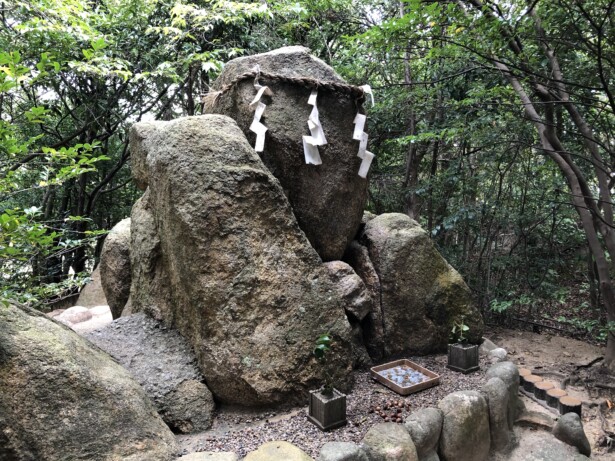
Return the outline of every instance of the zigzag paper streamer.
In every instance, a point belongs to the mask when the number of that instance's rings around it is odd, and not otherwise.
[[[304,153],[306,164],[321,165],[322,161],[317,147],[327,144],[327,142],[321,125],[319,119],[319,112],[317,106],[317,89],[313,89],[308,100],[308,104],[314,106],[308,119],[308,125],[311,135],[312,136],[303,136],[303,141]]]
[[[361,178],[366,178],[373,159],[375,156],[374,154],[368,151],[366,151],[362,160],[358,174]]]
[[[321,165],[322,162],[317,145],[315,144],[316,140],[311,136],[303,136],[303,143],[305,160],[306,164]]]
[[[353,139],[359,141],[359,147],[357,156],[362,159],[358,175],[363,178],[366,178],[373,159],[375,155],[367,150],[368,136],[364,130],[367,117],[363,114],[357,113],[354,122],[355,126],[353,134]],[[371,98],[372,106],[374,105],[374,99],[372,90],[369,85],[364,85],[360,87],[364,92],[365,94],[369,94]]]
[[[361,141],[363,137],[368,135],[364,131],[365,124],[366,120],[366,115],[358,113],[355,118],[353,122],[355,124],[355,128],[353,134],[353,139]],[[358,156],[361,157],[361,155]]]
[[[250,104],[250,106],[256,105],[255,113],[253,121],[250,127],[250,130],[257,134],[254,148],[256,152],[261,152],[264,150],[265,134],[268,129],[265,125],[260,122],[260,120],[266,107],[260,100],[264,94],[270,96],[272,95],[272,91],[266,86],[261,86],[258,82],[258,75],[255,79],[254,87],[258,92]]]
[[[354,120],[355,128],[353,134],[353,139],[359,141],[359,148],[357,156],[362,159],[358,175],[363,178],[366,178],[368,172],[371,165],[372,161],[375,156],[374,154],[366,150],[368,139],[368,135],[364,130],[367,117],[363,114],[358,113]]]

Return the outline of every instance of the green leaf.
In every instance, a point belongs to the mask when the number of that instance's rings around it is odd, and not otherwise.
[[[99,51],[105,48],[108,46],[104,38],[105,37],[101,37],[89,43],[94,51]]]
[[[317,359],[322,359],[325,355],[325,353],[330,349],[321,343],[320,345],[316,346],[313,351],[314,355]]]

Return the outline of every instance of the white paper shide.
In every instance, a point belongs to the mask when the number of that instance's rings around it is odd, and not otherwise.
[[[258,77],[255,81],[254,86],[257,91],[256,95],[250,104],[251,108],[255,106],[255,112],[253,121],[249,129],[256,134],[255,151],[261,153],[264,149],[265,135],[267,128],[264,124],[260,122],[262,116],[267,106],[260,101],[263,95],[272,96],[272,91],[266,86],[261,86],[258,82]]]
[[[322,161],[319,152],[318,147],[327,144],[327,141],[319,119],[319,112],[317,106],[317,100],[318,92],[315,88],[311,93],[307,103],[313,107],[308,120],[308,125],[311,135],[309,136],[303,136],[303,143],[305,160],[306,164],[321,165]]]
[[[307,122],[310,134],[302,136],[305,164],[321,165],[322,161],[318,147],[328,144],[319,117],[319,111],[317,105],[318,89],[316,88],[311,91],[308,102],[312,109]],[[268,129],[260,120],[267,106],[261,101],[262,95],[272,96],[272,92],[269,87],[258,84],[258,74],[254,82],[254,87],[257,92],[250,105],[255,111],[250,130],[256,134],[256,140],[254,148],[256,152],[264,152],[265,136]],[[353,139],[359,141],[359,147],[357,155],[362,161],[359,170],[358,175],[363,178],[367,177],[374,155],[367,150],[368,134],[364,131],[367,118],[365,114],[357,113],[354,123]],[[368,84],[360,87],[365,94],[369,94],[373,106],[374,102],[372,90]]]
[[[359,148],[357,156],[362,159],[358,175],[363,178],[366,178],[373,159],[375,155],[367,150],[368,135],[364,130],[367,117],[363,114],[357,113],[357,114],[354,120],[355,128],[353,134],[353,139],[359,141]]]

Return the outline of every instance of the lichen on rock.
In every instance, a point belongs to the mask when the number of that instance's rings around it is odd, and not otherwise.
[[[438,252],[427,234],[416,221],[403,214],[390,213],[380,215],[368,221],[359,241],[366,248],[369,259],[377,275],[377,281],[372,277],[363,278],[368,288],[376,292],[378,315],[371,315],[375,319],[382,319],[381,330],[371,327],[371,331],[383,336],[368,339],[370,354],[381,343],[385,356],[402,353],[423,354],[445,350],[453,323],[463,317],[465,322],[470,328],[468,339],[473,342],[479,342],[484,326],[481,314],[474,305],[470,292],[459,273],[452,268]],[[359,251],[355,249],[346,256],[360,275],[365,274],[365,263],[355,266],[361,260]]]

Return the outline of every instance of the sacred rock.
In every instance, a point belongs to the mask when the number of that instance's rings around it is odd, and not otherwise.
[[[360,238],[360,245],[352,243],[345,258],[363,280],[370,291],[377,292],[375,309],[380,313],[367,316],[363,326],[368,350],[373,359],[403,353],[421,355],[445,350],[453,323],[464,319],[464,323],[469,326],[468,339],[474,342],[480,341],[484,327],[482,316],[472,301],[470,292],[459,273],[449,265],[438,252],[427,234],[416,221],[403,214],[392,213],[380,215],[368,221]]]
[[[144,312],[179,330],[195,350],[199,366],[208,386],[218,401],[246,405],[263,405],[287,402],[304,402],[308,390],[320,387],[323,370],[312,354],[316,339],[322,333],[331,333],[334,343],[327,365],[342,389],[348,388],[354,353],[351,328],[326,268],[300,228],[279,181],[269,172],[233,119],[220,115],[206,115],[165,122],[144,122],[135,124],[130,131],[131,151],[140,166],[136,175],[150,187],[133,208],[131,229],[132,307],[134,312]]]
[[[255,113],[255,107],[250,105],[257,92],[254,77],[234,80],[258,67],[263,74],[258,80],[260,84],[268,86],[273,95],[261,98],[266,105],[261,121],[267,128],[262,159],[267,168],[279,181],[291,205],[300,227],[323,261],[339,260],[357,232],[367,199],[368,181],[358,175],[361,159],[357,157],[359,142],[353,139],[355,115],[362,110],[362,96],[341,91],[333,91],[324,87],[318,89],[317,104],[320,122],[328,144],[318,147],[322,165],[306,164],[302,136],[310,134],[307,123],[313,107],[307,103],[314,85],[265,77],[266,73],[297,79],[308,78],[321,82],[344,83],[340,76],[324,62],[310,55],[307,48],[295,46],[283,48],[266,53],[235,59],[226,64],[220,76],[212,86],[213,90],[222,90],[229,85],[222,94],[211,93],[206,99],[207,112],[223,114],[233,118],[254,146],[256,136],[250,129]]]

